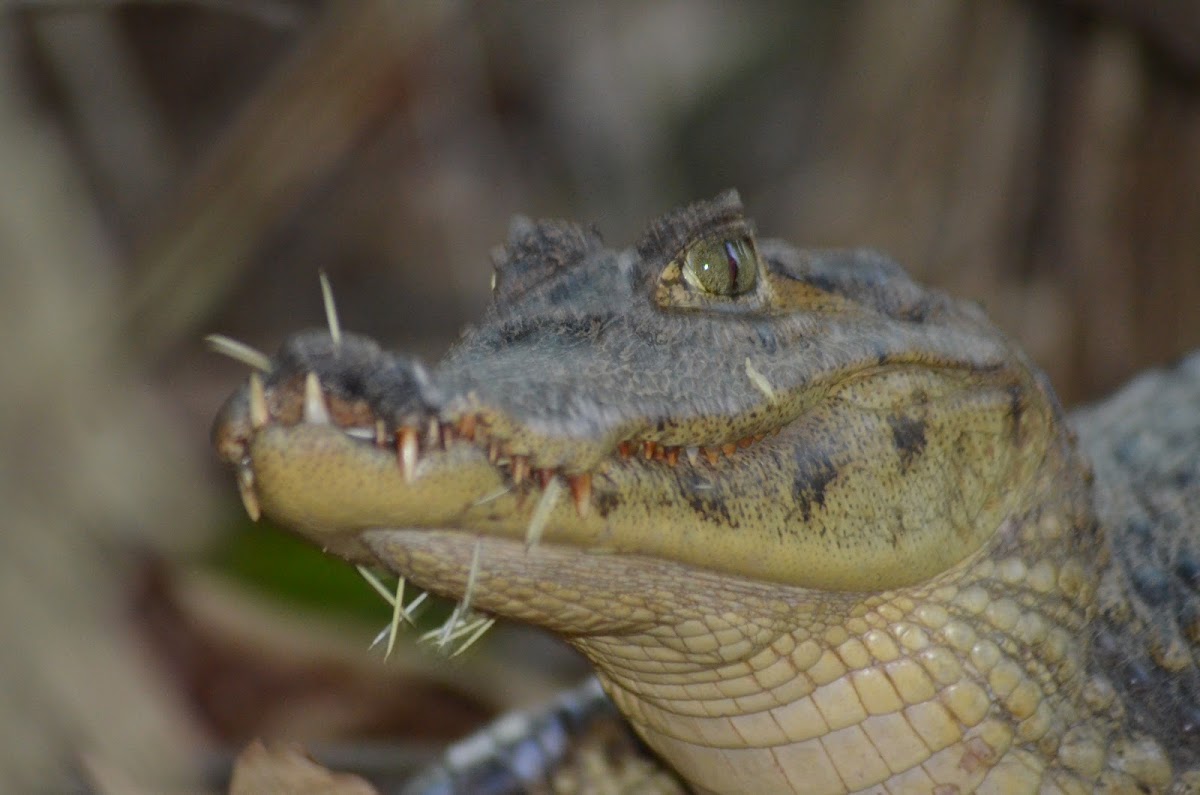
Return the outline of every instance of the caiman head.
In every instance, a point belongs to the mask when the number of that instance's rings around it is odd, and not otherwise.
[[[236,468],[246,504],[352,561],[381,563],[428,590],[461,599],[469,584],[474,608],[539,624],[567,637],[595,662],[605,684],[641,733],[689,779],[729,792],[747,771],[794,770],[811,788],[821,764],[842,770],[836,750],[807,763],[803,743],[856,721],[779,715],[864,671],[916,654],[935,628],[920,625],[912,610],[942,628],[958,614],[947,601],[993,571],[997,549],[1011,549],[1038,506],[1046,468],[1065,455],[1060,409],[1038,373],[976,308],[919,287],[888,259],[870,251],[799,251],[779,241],[758,241],[733,192],[656,220],[633,250],[607,249],[593,230],[570,223],[514,221],[508,244],[495,254],[493,305],[433,368],[347,333],[305,332],[287,340],[263,377],[256,375],[226,403],[213,434],[220,455]],[[972,714],[951,714],[948,744],[965,744],[992,713],[963,693]],[[918,687],[892,683],[896,715],[915,705]],[[717,753],[737,774],[722,773],[700,757],[707,748]],[[775,748],[766,761],[728,761],[739,752]],[[839,785],[805,791],[848,791],[857,773],[838,773]],[[1054,621],[1079,624],[1082,614],[1067,602]],[[988,679],[944,671],[986,693]],[[941,742],[927,740],[911,758],[930,758]],[[863,660],[838,650],[853,639]],[[998,715],[1010,738],[1016,720]]]

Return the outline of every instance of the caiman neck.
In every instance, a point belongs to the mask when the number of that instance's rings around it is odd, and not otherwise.
[[[1066,441],[1051,447],[1037,474],[1027,507],[1005,518],[988,545],[928,583],[877,593],[830,592],[741,579],[651,558],[598,554],[546,544],[528,549],[518,542],[473,537],[459,532],[374,531],[364,537],[375,553],[430,589],[461,596],[479,543],[473,604],[481,609],[535,623],[564,636],[593,661],[608,692],[645,740],[696,785],[723,792],[741,792],[741,782],[754,781],[753,791],[841,793],[889,782],[893,785],[957,782],[965,793],[987,782],[1002,784],[1000,791],[1020,791],[1024,782],[1094,780],[1109,759],[1107,729],[1118,730],[1120,708],[1106,682],[1087,676],[1087,632],[1105,543],[1089,510],[1086,468]],[[789,779],[787,771],[803,771],[803,781]]]

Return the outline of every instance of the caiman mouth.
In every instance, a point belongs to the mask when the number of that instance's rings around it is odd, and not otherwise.
[[[282,349],[273,366],[263,374],[256,372],[225,404],[213,425],[212,440],[221,458],[236,469],[240,494],[248,512],[256,519],[261,513],[251,452],[253,439],[267,428],[277,431],[305,427],[323,432],[335,431],[357,446],[358,454],[389,458],[406,484],[414,483],[429,456],[454,451],[472,450],[494,468],[506,490],[526,493],[535,487],[545,491],[556,479],[567,487],[579,518],[586,517],[592,509],[594,476],[610,462],[644,462],[651,465],[716,468],[726,460],[780,432],[782,426],[717,443],[686,445],[666,444],[636,435],[598,443],[599,454],[587,455],[583,465],[544,463],[534,454],[516,454],[509,439],[492,429],[494,412],[480,410],[455,413],[437,410],[436,403],[444,402],[421,363],[388,353],[366,338],[341,334],[337,340],[323,332],[308,332],[294,336]],[[662,430],[647,427],[647,435]]]

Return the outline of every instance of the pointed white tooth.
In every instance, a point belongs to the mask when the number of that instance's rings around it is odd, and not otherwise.
[[[526,532],[525,541],[527,549],[533,547],[539,543],[549,519],[562,491],[561,480],[556,477],[549,481],[538,504],[535,509]]]
[[[439,420],[435,417],[431,417],[428,421],[427,426],[427,447],[430,449],[437,449],[442,447],[441,440],[441,433]]]
[[[261,516],[261,510],[254,487],[254,478],[253,471],[247,466],[240,466],[236,477],[239,493],[245,509],[253,522],[257,522]]]
[[[409,426],[403,426],[398,431],[398,456],[403,476],[406,482],[411,483],[414,478],[418,455],[418,446],[417,431]]]
[[[265,396],[265,391],[262,379],[258,372],[252,372],[249,378],[249,412],[252,428],[257,430],[265,426],[269,420],[269,411]]]
[[[582,518],[586,518],[590,510],[592,486],[592,476],[589,472],[569,478],[569,485],[578,516]]]
[[[319,381],[315,373],[310,372],[306,376],[305,381],[304,412],[304,421],[309,424],[318,425],[331,423],[331,419],[324,399]]]
[[[375,441],[376,445],[381,447],[385,445],[387,437],[386,425],[382,419],[377,419],[375,423]]]
[[[698,463],[700,452],[699,447],[693,446],[688,446],[685,451],[689,462],[694,465]]]

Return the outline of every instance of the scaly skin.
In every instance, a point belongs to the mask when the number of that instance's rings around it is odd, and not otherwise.
[[[518,221],[497,263],[495,306],[433,371],[357,337],[304,333],[287,342],[263,382],[256,378],[226,403],[213,434],[222,456],[235,466],[252,514],[260,510],[349,560],[380,563],[435,593],[469,600],[474,609],[544,626],[581,649],[632,728],[698,793],[1164,792],[1194,790],[1196,753],[1184,714],[1161,698],[1154,720],[1146,720],[1124,666],[1151,630],[1121,613],[1120,605],[1140,605],[1093,496],[1093,476],[1048,385],[1026,358],[975,309],[914,285],[894,263],[866,252],[800,252],[780,242],[756,242],[733,193],[654,222],[637,249],[617,253],[574,224]],[[1169,660],[1177,674],[1192,662],[1186,642]],[[696,276],[705,261],[717,271],[716,282]]]

